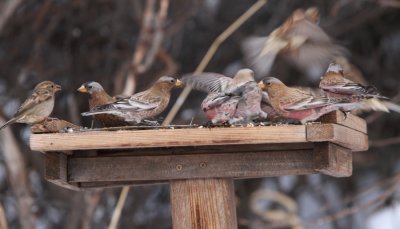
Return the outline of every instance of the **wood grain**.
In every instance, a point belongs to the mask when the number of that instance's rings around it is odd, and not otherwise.
[[[134,131],[97,131],[68,133],[34,134],[31,135],[30,144],[31,149],[37,151],[54,151],[73,150],[104,149],[144,148],[153,147],[199,146],[204,145],[225,145],[248,144],[279,143],[291,143],[306,142],[306,137],[305,126],[301,125],[291,125],[287,126],[248,127],[217,128],[187,129],[140,130]]]
[[[316,143],[314,150],[314,157],[315,167],[316,171],[320,172],[324,174],[336,177],[348,177],[352,175],[352,152],[349,150],[340,146],[336,145],[332,143]]]
[[[67,155],[63,153],[59,152],[47,152],[45,155],[45,179],[59,186],[61,186],[68,189],[75,190],[79,190],[79,188],[75,186],[68,183],[67,180]]]
[[[321,117],[318,121],[322,122],[323,123],[335,123],[344,126],[348,127],[351,129],[356,130],[365,134],[367,134],[367,124],[365,120],[361,118],[350,113],[345,116],[343,112],[339,111],[335,111],[327,114]]]
[[[171,204],[173,227],[175,229],[206,229],[210,228],[223,229],[230,229],[237,228],[236,211],[234,189],[232,179],[195,179],[193,180],[186,180],[172,181],[170,184]]]
[[[104,157],[73,157],[69,158],[68,175],[69,173],[68,182],[83,182],[132,181],[170,180],[183,179],[206,178],[247,178],[307,174],[314,173],[313,153],[312,149],[309,150],[271,151],[262,152],[211,154],[189,155],[136,156]]]
[[[306,131],[307,133],[307,140],[313,142],[331,142],[339,145],[349,149],[352,151],[364,151],[368,149],[368,136],[365,134],[348,128],[337,124],[318,124],[314,125],[307,125]]]

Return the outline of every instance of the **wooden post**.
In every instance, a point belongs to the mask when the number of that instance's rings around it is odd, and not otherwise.
[[[232,229],[237,228],[236,211],[234,190],[233,179],[195,179],[172,181],[170,183],[171,203],[173,227],[175,229],[206,229],[210,228],[221,229]]]

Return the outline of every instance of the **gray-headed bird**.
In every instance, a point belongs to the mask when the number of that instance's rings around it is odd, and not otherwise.
[[[153,86],[146,90],[133,95],[127,98],[120,99],[112,103],[95,107],[91,111],[82,113],[83,116],[89,116],[93,115],[106,114],[115,116],[122,119],[126,122],[133,124],[138,124],[149,119],[154,117],[158,115],[165,110],[169,102],[171,94],[171,90],[176,87],[181,87],[181,81],[168,76],[163,76],[155,82]]]
[[[81,85],[77,90],[82,93],[85,93],[89,95],[89,108],[91,112],[94,109],[99,106],[105,105],[116,102],[118,100],[109,95],[100,84],[100,83],[92,81],[93,82],[87,82]],[[114,115],[108,114],[98,114],[94,115],[94,119],[99,122],[105,127],[124,126],[129,125],[129,123],[125,122],[123,118]]]

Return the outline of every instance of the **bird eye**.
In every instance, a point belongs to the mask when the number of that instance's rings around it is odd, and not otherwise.
[[[172,83],[174,83],[176,81],[173,79],[169,81]]]
[[[89,89],[92,89],[94,87],[92,86],[88,86]]]
[[[267,82],[266,84],[267,86],[271,86],[273,84],[271,82]]]
[[[51,88],[54,88],[54,85],[51,85]]]

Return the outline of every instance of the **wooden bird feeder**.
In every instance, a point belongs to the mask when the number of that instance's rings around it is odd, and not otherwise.
[[[77,190],[89,188],[166,183],[170,183],[173,226],[175,228],[237,228],[233,179],[246,179],[250,178],[321,173],[337,177],[346,177],[352,175],[352,151],[364,151],[368,149],[368,140],[366,123],[363,119],[349,114],[346,119],[341,112],[333,112],[321,118],[321,122],[305,125],[287,125],[220,128],[187,128],[140,130],[111,130],[76,131],[69,133],[42,133],[35,131],[31,136],[30,143],[31,149],[45,153],[45,178],[49,181],[66,188]]]

